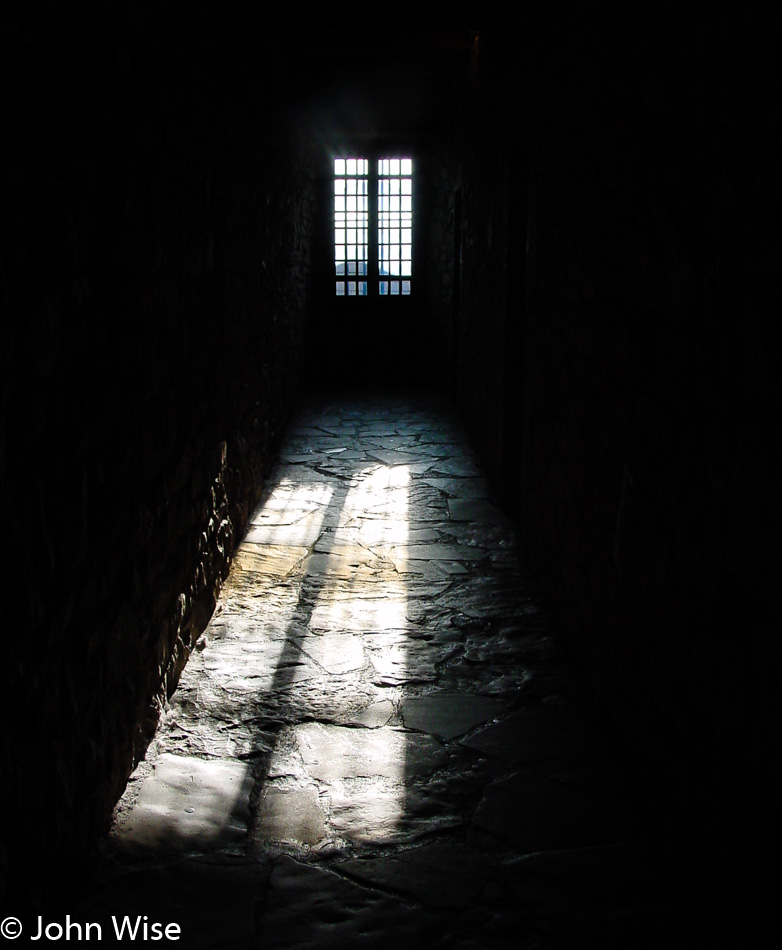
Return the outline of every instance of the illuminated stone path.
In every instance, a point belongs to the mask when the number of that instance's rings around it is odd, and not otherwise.
[[[513,527],[490,501],[487,485],[460,432],[443,417],[417,405],[395,402],[327,406],[301,415],[289,436],[263,501],[254,513],[211,623],[196,647],[151,746],[119,806],[99,879],[85,902],[84,914],[140,914],[183,927],[179,946],[211,948],[401,947],[407,940],[445,948],[639,946],[660,912],[654,881],[657,859],[618,762],[588,723],[573,676],[562,662],[518,566]]]

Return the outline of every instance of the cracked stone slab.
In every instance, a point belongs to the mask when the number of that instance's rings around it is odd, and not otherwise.
[[[323,532],[312,550],[317,554],[326,555],[330,558],[341,558],[343,564],[353,567],[367,564],[371,559],[372,554],[367,548],[353,538]]]
[[[437,735],[447,739],[462,735],[478,725],[500,714],[505,708],[504,704],[495,699],[468,693],[435,693],[424,696],[403,698],[400,704],[400,714],[407,728]]]
[[[461,562],[442,560],[435,562],[437,570],[447,575],[467,575],[471,569]]]
[[[461,498],[487,499],[489,494],[488,484],[485,479],[478,477],[468,478],[444,477],[426,477],[421,481],[426,486],[445,493],[448,497]]]
[[[413,560],[401,559],[397,557],[397,551],[391,551],[387,556],[391,558],[395,572],[406,579],[416,580],[421,579],[432,581],[442,580],[443,575],[449,576],[455,572],[442,569],[440,565],[451,564],[455,562],[437,561],[430,561],[422,559]]]
[[[264,642],[257,641],[240,645],[236,652],[206,650],[204,654],[204,669],[215,683],[220,684],[231,694],[245,693],[256,694],[263,693],[278,685],[293,681],[300,682],[317,675],[317,671],[309,658],[296,649],[292,643],[278,640]]]
[[[318,791],[313,787],[282,787],[271,786],[264,790],[259,811],[257,828],[253,834],[256,839],[290,844],[312,846],[317,845],[325,836],[324,814],[319,805]]]
[[[314,722],[301,724],[294,728],[297,743],[308,774],[324,783],[335,785],[349,778],[384,778],[396,783],[430,773],[447,763],[448,759],[439,741],[424,735],[412,735],[390,726],[369,730]]]
[[[461,743],[467,747],[512,763],[523,763],[547,758],[566,757],[581,758],[595,756],[598,751],[596,737],[579,718],[577,711],[569,707],[565,708],[553,703],[541,703],[535,706],[525,707],[477,732]]]
[[[343,781],[329,789],[330,823],[339,837],[360,845],[384,845],[401,842],[424,832],[426,828],[411,820],[406,810],[406,790],[402,784],[380,777],[359,779],[347,776]]]
[[[350,722],[370,728],[376,728],[387,725],[395,712],[394,705],[391,700],[382,700],[366,707],[351,717]]]
[[[373,649],[375,641],[368,645],[367,651],[374,673],[371,681],[377,685],[394,686],[408,684],[432,682],[437,679],[437,657],[433,648],[428,644],[409,639],[403,642],[377,649]]]
[[[321,579],[327,577],[334,582],[338,579],[349,580],[355,578],[359,566],[368,566],[372,557],[371,552],[361,548],[355,558],[343,556],[339,552],[322,553],[318,552],[309,554],[303,564],[306,574],[306,579],[309,583],[313,577]]]
[[[388,589],[385,598],[380,592],[375,596],[369,596],[358,592],[341,595],[332,594],[328,600],[322,600],[311,612],[309,620],[310,630],[326,632],[344,630],[354,633],[367,633],[385,631],[404,630],[407,625],[406,613],[407,609],[407,600],[400,585],[400,590]]]
[[[288,546],[288,545],[309,547],[315,543],[323,531],[323,515],[319,512],[290,524],[283,525],[258,523],[250,525],[241,543],[248,544],[279,546]]]
[[[153,773],[145,779],[125,822],[116,831],[116,837],[123,846],[132,849],[153,849],[158,852],[179,851],[195,848],[199,850],[215,850],[236,845],[246,837],[249,819],[249,798],[253,783],[248,766],[238,762],[222,760],[206,760],[164,753],[157,760]]]
[[[274,579],[285,577],[297,567],[308,552],[308,548],[304,546],[273,546],[241,543],[237,550],[231,574],[228,578],[237,584],[252,585],[265,576]]]
[[[435,561],[440,560],[451,561],[480,560],[487,553],[482,549],[476,547],[458,544],[441,544],[436,542],[429,544],[417,544],[407,545],[403,553],[410,560],[430,560]]]
[[[448,499],[448,507],[450,519],[457,522],[477,523],[482,526],[491,525],[496,523],[507,524],[507,516],[487,499],[479,498],[454,497]]]
[[[389,547],[395,545],[405,545],[410,539],[410,531],[407,523],[403,520],[394,521],[372,518],[360,519],[360,524],[350,523],[340,527],[340,532],[343,536],[345,544],[359,545],[364,548]],[[352,522],[359,520],[354,515]]]
[[[311,635],[296,641],[300,649],[326,671],[336,675],[358,670],[364,666],[365,662],[362,638],[353,634],[341,632],[339,633]]]
[[[425,789],[432,773],[448,764],[448,756],[438,741],[426,735],[408,733],[389,726],[367,729],[309,723],[293,728],[306,776],[319,782],[328,801],[329,821],[338,835],[356,843],[379,844],[406,840],[440,827],[456,825],[460,819],[451,808],[443,808],[444,801],[429,794],[416,792],[413,787],[416,782],[424,782]]]

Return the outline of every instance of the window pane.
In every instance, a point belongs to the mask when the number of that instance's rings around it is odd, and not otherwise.
[[[337,276],[367,276],[367,240],[368,218],[367,198],[368,190],[368,160],[359,158],[334,158],[334,233],[335,265]],[[355,295],[362,292],[356,280],[346,282],[338,280],[335,292],[339,295]]]
[[[386,158],[378,160],[378,266],[380,275],[395,277],[411,277],[412,260],[412,159]],[[410,280],[404,281],[405,291],[400,280],[380,281],[380,294],[410,293]]]

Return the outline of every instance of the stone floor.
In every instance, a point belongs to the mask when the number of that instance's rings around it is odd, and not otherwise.
[[[513,527],[492,502],[485,478],[457,427],[422,403],[394,401],[338,403],[303,412],[292,428],[263,501],[255,511],[210,625],[195,649],[144,762],[133,776],[118,808],[103,862],[79,913],[89,921],[127,915],[181,925],[179,946],[191,948],[397,948],[407,941],[445,948],[637,947],[663,925],[664,863],[618,757],[591,724],[577,678],[562,660],[519,567]]]

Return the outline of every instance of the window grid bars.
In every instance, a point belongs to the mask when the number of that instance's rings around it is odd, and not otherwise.
[[[380,295],[409,295],[411,291],[412,255],[412,159],[384,158],[378,160],[377,170],[378,174],[377,189],[378,210],[377,214],[379,289]]]
[[[377,160],[376,193],[377,206],[371,208],[376,224],[377,246],[372,248],[372,255],[377,261],[377,274],[372,273],[373,283],[376,276],[379,295],[409,295],[411,291],[412,257],[412,158],[383,158]],[[334,233],[336,292],[338,296],[364,296],[368,294],[369,260],[369,160],[362,158],[341,158],[334,160]]]
[[[368,160],[363,158],[341,158],[334,161],[334,242],[336,285],[336,295],[363,296],[367,295],[369,209],[368,204]]]

